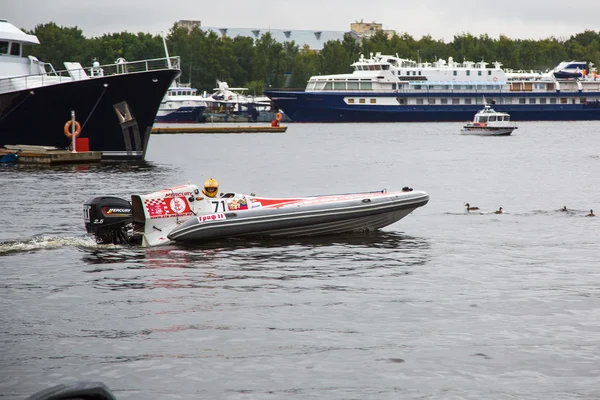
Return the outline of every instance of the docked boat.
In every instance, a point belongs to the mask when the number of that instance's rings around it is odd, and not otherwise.
[[[205,92],[204,101],[208,104],[205,113],[206,120],[221,119],[231,121],[238,119],[249,119],[255,121],[269,121],[274,119],[275,114],[271,109],[272,104],[270,99],[266,96],[255,96],[247,94],[248,88],[240,87],[229,87],[228,83],[224,81],[216,80],[217,86],[210,95]]]
[[[87,232],[94,236],[98,243],[126,244],[147,247],[176,242],[188,242],[201,243],[217,239],[234,238],[294,237],[334,234],[357,231],[371,231],[390,225],[402,219],[416,209],[427,204],[430,195],[422,191],[414,191],[408,187],[396,192],[379,191],[286,198],[271,198],[230,192],[211,198],[197,186],[188,184],[169,188],[145,195],[132,195],[130,200],[108,196],[93,197],[84,204],[83,213]]]
[[[155,121],[159,123],[193,123],[200,122],[204,111],[207,105],[196,89],[189,84],[180,83],[175,80],[172,86],[168,90],[160,105]]]
[[[461,131],[464,134],[484,136],[505,136],[510,135],[514,130],[518,128],[515,123],[510,121],[510,116],[508,113],[498,112],[492,109],[490,105],[485,104],[483,109],[476,113],[472,121],[468,122]]]
[[[65,62],[65,71],[57,71],[51,64],[42,62],[33,56],[23,57],[23,46],[39,44],[38,38],[34,35],[27,34],[5,20],[0,20],[0,147],[7,145],[26,145],[51,146],[63,149],[71,146],[73,133],[67,129],[66,124],[72,117],[71,111],[75,112],[75,136],[81,139],[87,138],[87,146],[90,151],[102,152],[102,159],[135,160],[144,160],[153,124],[160,104],[170,85],[180,74],[179,57],[170,57],[132,62],[121,58],[111,65],[101,65],[96,61],[88,69],[75,62]]]
[[[294,122],[415,122],[462,121],[469,120],[481,107],[482,96],[488,99],[498,111],[509,113],[514,121],[543,120],[600,120],[600,82],[597,78],[597,70],[591,63],[577,62],[561,63],[555,70],[544,72],[503,70],[501,62],[494,63],[465,61],[459,64],[451,58],[427,62],[416,61],[395,56],[371,53],[369,59],[363,56],[352,65],[353,73],[318,76],[311,76],[304,90],[268,89],[264,93]]]
[[[569,61],[571,62],[563,62],[556,66],[552,72],[553,76],[558,79],[576,79],[583,78],[587,73],[587,63],[585,62]],[[594,70],[591,74],[593,75]]]

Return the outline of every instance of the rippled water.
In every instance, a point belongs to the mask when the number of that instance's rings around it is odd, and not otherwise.
[[[522,123],[512,137],[484,138],[459,135],[460,124],[290,124],[287,133],[226,135],[153,135],[147,163],[51,167],[0,165],[0,199],[4,208],[0,238],[0,398],[22,399],[49,386],[81,380],[105,382],[119,399],[175,398],[264,399],[284,398],[307,399],[550,399],[597,399],[600,395],[600,277],[597,260],[599,219],[585,216],[593,208],[600,212],[597,173],[600,162],[596,122]],[[296,240],[238,241],[147,249],[97,245],[85,235],[80,205],[90,197],[102,194],[124,196],[188,182],[201,184],[208,176],[220,180],[221,189],[279,196],[400,188],[407,185],[430,193],[430,203],[379,233]],[[479,211],[466,213],[464,202],[480,207]],[[492,213],[501,206],[506,214]],[[566,205],[571,212],[556,211]]]

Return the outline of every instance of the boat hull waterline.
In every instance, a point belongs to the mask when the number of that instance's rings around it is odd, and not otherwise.
[[[206,107],[200,107],[184,106],[175,111],[168,112],[164,112],[159,109],[158,113],[155,119],[155,122],[160,123],[196,123],[200,122],[204,111]]]
[[[463,105],[349,105],[343,100],[347,97],[380,98],[396,98],[399,94],[333,93],[315,93],[280,91],[265,91],[273,101],[293,122],[308,123],[346,123],[379,122],[460,122],[471,119],[474,114],[481,108],[481,104]],[[500,112],[509,113],[513,121],[571,121],[600,120],[600,103],[589,102],[585,104],[495,104],[494,108]],[[481,97],[491,98],[498,97],[497,93],[483,92],[475,95]],[[600,98],[600,93],[586,93],[586,96]],[[448,94],[432,93],[427,96],[449,96]],[[531,97],[531,94],[518,94],[519,97]]]
[[[482,128],[464,127],[461,131],[461,133],[466,135],[487,136],[507,136],[511,135],[515,128]]]
[[[191,219],[169,233],[168,238],[175,241],[197,241],[215,238],[236,237],[296,237],[326,234],[336,234],[357,231],[373,231],[394,223],[403,218],[417,208],[425,205],[429,197],[423,192],[417,192],[401,199],[392,193],[388,196],[366,202],[360,199],[350,200],[341,200],[335,204],[324,204],[305,211],[298,211],[292,207],[286,208],[264,208],[250,216],[239,213],[230,213],[225,215],[225,219],[209,223],[197,219]]]

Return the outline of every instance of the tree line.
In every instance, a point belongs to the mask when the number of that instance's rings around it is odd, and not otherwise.
[[[546,70],[555,67],[559,62],[573,60],[600,63],[600,32],[586,30],[567,39],[551,37],[540,40],[512,39],[501,34],[497,39],[484,34],[477,37],[468,33],[456,34],[449,43],[434,39],[427,35],[418,40],[406,33],[397,34],[390,38],[383,32],[377,32],[373,37],[360,41],[348,33],[342,40],[326,42],[320,52],[311,50],[306,46],[302,48],[294,42],[279,43],[267,32],[257,39],[246,37],[221,37],[215,33],[195,28],[191,30],[174,24],[166,37],[169,54],[181,57],[181,82],[190,82],[193,87],[210,93],[216,84],[216,80],[227,81],[231,87],[248,87],[251,93],[259,95],[266,85],[277,87],[304,88],[310,76],[351,72],[351,64],[359,59],[361,54],[367,56],[371,53],[396,54],[403,58],[432,62],[438,59],[446,59],[495,62],[500,61],[503,67],[518,70]],[[44,62],[52,63],[56,70],[63,69],[63,61],[79,62],[84,66],[90,66],[95,58],[102,64],[114,63],[120,56],[130,61],[165,57],[162,37],[158,35],[125,32],[105,34],[98,37],[86,38],[78,27],[62,27],[53,22],[38,25],[29,33],[38,36],[41,44],[26,47],[26,55],[34,55]]]

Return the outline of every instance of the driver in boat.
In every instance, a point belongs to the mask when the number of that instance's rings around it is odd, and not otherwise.
[[[214,198],[217,196],[218,192],[218,181],[212,178],[210,178],[205,181],[204,186],[202,193],[208,197],[210,198]]]

